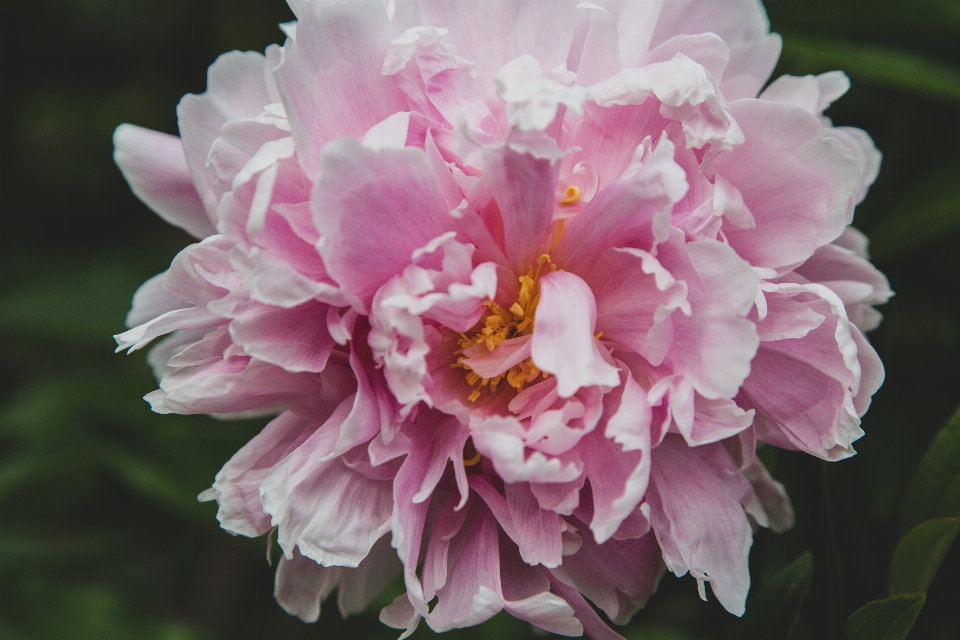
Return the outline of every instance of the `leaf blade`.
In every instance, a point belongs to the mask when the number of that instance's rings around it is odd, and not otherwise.
[[[897,595],[922,592],[927,591],[960,529],[960,518],[943,518],[926,521],[914,528],[901,539],[894,553],[891,565],[889,588],[891,595]]]
[[[824,70],[842,68],[852,77],[861,81],[936,97],[954,102],[960,102],[960,71],[949,65],[938,62],[914,53],[885,47],[812,37],[796,34],[784,34],[783,56],[794,61],[804,68]]]
[[[931,444],[909,486],[903,504],[900,520],[900,532],[904,533],[924,521],[941,517],[960,517],[960,513],[956,510],[958,500],[953,499],[954,492],[951,488],[960,476],[960,410],[958,410],[943,429],[937,435]]]
[[[870,602],[850,615],[845,626],[848,640],[905,640],[926,600],[926,595],[921,593],[895,596],[887,599]]]

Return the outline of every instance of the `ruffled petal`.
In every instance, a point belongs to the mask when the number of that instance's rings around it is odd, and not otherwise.
[[[690,449],[678,436],[668,436],[653,452],[653,470],[649,495],[651,521],[668,568],[678,576],[689,572],[699,581],[708,581],[721,604],[730,612],[738,616],[743,614],[750,581],[747,559],[752,542],[752,532],[741,502],[750,490],[748,482],[734,473],[736,469],[725,448],[718,443]]]
[[[323,154],[323,173],[314,190],[311,203],[315,223],[322,236],[318,247],[329,273],[351,296],[355,297],[363,310],[369,310],[375,292],[392,277],[402,272],[413,260],[413,252],[454,228],[453,221],[438,191],[431,166],[424,152],[417,148],[387,149],[377,152],[369,151],[353,140],[343,139],[325,146]]]

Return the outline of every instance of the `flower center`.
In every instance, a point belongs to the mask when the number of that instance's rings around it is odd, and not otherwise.
[[[504,378],[508,384],[519,392],[523,390],[525,384],[534,380],[541,374],[545,379],[549,374],[540,371],[530,357],[493,378],[482,378],[465,363],[466,357],[462,355],[464,350],[475,345],[483,345],[492,352],[502,341],[533,334],[536,308],[540,297],[539,279],[542,273],[557,271],[548,253],[539,257],[536,264],[529,267],[526,273],[518,278],[520,289],[516,301],[506,310],[493,300],[484,301],[487,311],[473,331],[460,334],[459,348],[455,353],[460,357],[450,367],[467,369],[466,380],[474,389],[468,397],[473,403],[480,397],[482,388],[487,387],[491,394],[495,392]]]

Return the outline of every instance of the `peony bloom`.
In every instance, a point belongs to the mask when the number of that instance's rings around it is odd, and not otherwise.
[[[277,416],[225,465],[201,500],[217,500],[222,528],[249,537],[273,531],[284,553],[276,574],[276,596],[286,610],[310,622],[335,587],[343,614],[360,612],[400,575],[407,591],[380,613],[382,622],[411,632],[422,620],[438,631],[478,624],[502,610],[558,635],[620,638],[601,617],[622,625],[649,599],[665,571],[691,575],[733,614],[742,615],[749,586],[748,556],[755,527],[790,528],[793,517],[789,499],[754,455],[759,442],[834,460],[852,455],[862,415],[883,378],[882,364],[861,333],[878,325],[877,306],[893,293],[865,256],[866,239],[848,224],[879,169],[879,154],[861,130],[833,126],[822,111],[848,88],[844,74],[780,78],[763,90],[781,49],[758,0],[573,1],[289,0],[298,22],[283,25],[288,41],[261,54],[228,52],[210,68],[207,93],[185,96],[178,109],[181,139],[123,124],[115,133],[116,160],[135,193],[166,220],[198,238],[137,292],[119,348],[135,350],[166,334],[149,355],[161,387],[146,397],[156,412]]]

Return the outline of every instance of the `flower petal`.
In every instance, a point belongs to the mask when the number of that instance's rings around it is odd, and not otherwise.
[[[596,303],[588,285],[580,278],[572,273],[557,271],[540,277],[541,296],[536,313],[536,320],[531,349],[533,360],[537,367],[557,377],[557,391],[561,398],[569,398],[581,387],[599,385],[614,387],[620,383],[616,367],[608,364],[601,354],[594,334],[596,327]]]
[[[114,133],[114,161],[120,169],[135,195],[139,198],[165,221],[186,231],[197,238],[203,238],[216,233],[193,182],[184,155],[183,147],[179,138],[128,124],[119,126]]]

